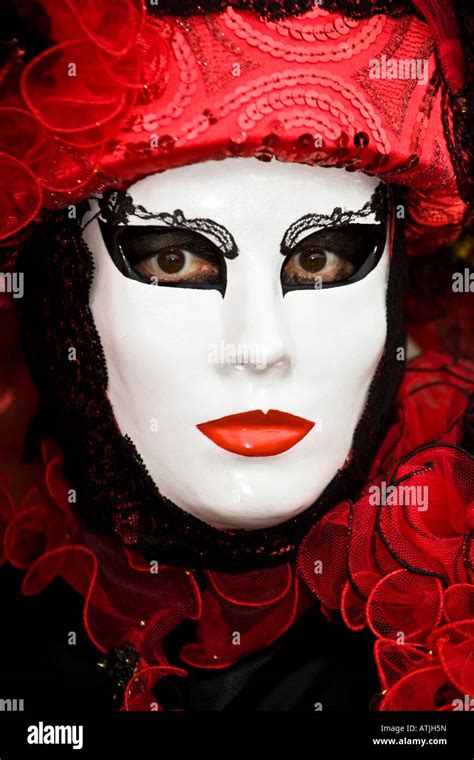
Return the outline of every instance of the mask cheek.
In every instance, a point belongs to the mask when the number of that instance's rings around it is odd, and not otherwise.
[[[149,468],[162,467],[160,453],[164,446],[180,455],[179,438],[181,429],[195,431],[195,417],[209,386],[209,375],[213,369],[208,360],[209,346],[216,340],[216,327],[219,323],[222,298],[218,291],[154,286],[136,282],[121,274],[110,259],[107,252],[98,246],[93,248],[95,264],[94,279],[90,297],[91,310],[104,352],[108,376],[108,397],[121,433],[130,437]]]
[[[369,388],[384,351],[387,335],[387,315],[386,300],[389,263],[389,253],[387,248],[377,266],[364,279],[350,285],[311,291],[291,291],[285,295],[285,306],[293,337],[300,377],[303,387],[310,387],[312,409],[305,410],[320,419],[327,445],[339,452],[336,458],[343,459],[348,454],[354,431],[363,411]],[[340,462],[335,462],[335,467],[340,466]]]
[[[88,243],[94,258],[94,277],[89,299],[91,311],[104,353],[108,378],[108,396],[121,432],[134,437],[142,425],[145,400],[149,399],[157,379],[156,375],[157,365],[156,356],[157,326],[166,323],[166,310],[159,301],[155,287],[130,280],[120,273],[112,261],[100,237],[95,237],[92,229]],[[147,411],[147,421],[151,416],[151,410]]]

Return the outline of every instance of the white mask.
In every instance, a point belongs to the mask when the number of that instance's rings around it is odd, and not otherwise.
[[[375,213],[367,207],[380,180],[362,174],[300,164],[238,158],[181,167],[145,178],[127,189],[135,204],[156,215],[165,212],[171,216],[157,219],[139,209],[120,233],[134,226],[153,225],[169,231],[172,222],[193,227],[193,234],[211,241],[208,251],[225,248],[227,255],[212,253],[212,260],[198,256],[192,244],[187,251],[148,259],[123,274],[109,255],[97,218],[89,223],[83,235],[93,254],[95,269],[90,304],[106,359],[109,380],[108,393],[120,431],[131,438],[161,494],[189,513],[218,528],[256,529],[281,523],[312,505],[345,462],[386,340],[386,294],[389,266],[389,244],[367,276],[337,287],[326,287],[333,273],[350,275],[347,262],[334,255],[325,256],[312,252],[281,255],[282,240],[293,247],[325,225],[314,220],[299,231],[293,224],[306,215],[333,215],[332,226],[339,212],[367,210],[352,223],[370,225],[358,239],[364,241],[364,260],[373,239]],[[137,247],[137,233],[130,229],[121,240],[122,251],[143,252],[144,238]],[[210,425],[203,424],[251,411],[257,414]],[[303,288],[289,278],[291,273],[309,284]],[[202,227],[202,219],[211,220],[220,227]],[[294,416],[283,420],[268,409]],[[193,286],[181,286],[191,276]],[[201,277],[212,278],[204,288]]]

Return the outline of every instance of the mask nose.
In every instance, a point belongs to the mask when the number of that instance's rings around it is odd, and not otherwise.
[[[277,372],[283,375],[290,371],[292,363],[291,340],[285,318],[283,299],[279,275],[274,268],[269,272],[268,262],[260,261],[256,257],[250,260],[239,278],[234,281],[227,290],[223,306],[223,321],[222,342],[228,359],[219,364],[221,371],[228,372],[236,371],[248,373],[252,375],[264,375]]]

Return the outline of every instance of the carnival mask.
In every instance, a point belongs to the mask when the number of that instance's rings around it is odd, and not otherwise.
[[[309,508],[350,457],[354,431],[363,411],[371,382],[384,350],[387,335],[386,294],[390,256],[387,231],[384,187],[378,179],[337,169],[280,162],[263,163],[255,159],[235,158],[172,169],[138,181],[124,193],[113,192],[92,203],[94,213],[82,233],[94,257],[95,270],[90,305],[106,359],[109,380],[108,394],[120,431],[133,442],[161,494],[192,515],[216,527],[255,529],[278,524]]]

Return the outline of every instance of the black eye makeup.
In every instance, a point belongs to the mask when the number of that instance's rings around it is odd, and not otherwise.
[[[179,208],[173,212],[152,213],[140,205],[136,205],[128,193],[114,190],[106,193],[100,198],[96,198],[99,206],[99,224],[105,244],[116,266],[125,276],[145,284],[186,288],[217,289],[224,297],[226,286],[226,258],[232,259],[238,256],[239,252],[234,238],[224,226],[210,219],[202,218],[187,219]],[[153,221],[160,221],[162,225],[129,225],[130,217]]]
[[[385,244],[385,226],[377,224],[349,224],[342,227],[323,229],[308,236],[294,246],[286,256],[281,269],[281,279],[283,294],[289,291],[299,289],[318,289],[351,284],[364,278],[377,264],[383,252]]]
[[[171,287],[216,289],[225,297],[227,272],[226,258],[232,259],[240,254],[232,234],[222,225],[210,219],[187,219],[182,211],[154,213],[134,204],[132,197],[122,191],[109,191],[101,198],[97,198],[100,210],[97,215],[104,242],[114,263],[123,275],[142,283]],[[285,233],[280,245],[280,252],[285,258],[281,268],[281,282],[283,295],[292,290],[329,288],[353,283],[362,279],[378,264],[385,246],[388,197],[386,184],[380,183],[367,203],[358,211],[344,211],[338,207],[329,214],[306,214],[291,224]],[[134,225],[129,223],[130,216],[148,220],[159,220],[161,224]],[[359,222],[372,214],[376,223]]]
[[[349,285],[362,279],[374,269],[380,259],[385,247],[388,200],[386,186],[380,183],[369,201],[358,211],[345,211],[336,207],[330,215],[308,214],[302,217],[292,224],[285,233],[279,250],[285,257],[281,270],[281,280],[283,295],[292,290],[329,288],[344,285]],[[356,220],[373,215],[377,224],[361,223]]]
[[[112,226],[99,220],[101,232],[110,255],[118,269],[126,276],[141,283],[163,286],[211,289],[217,289],[224,297],[226,284],[226,265],[221,250],[211,241],[193,230],[177,228],[167,228],[151,225],[126,225]]]

